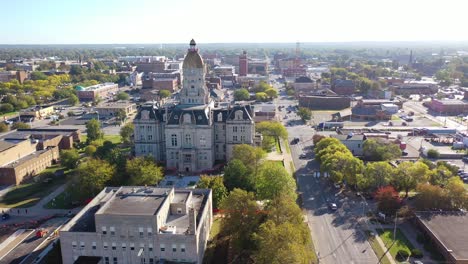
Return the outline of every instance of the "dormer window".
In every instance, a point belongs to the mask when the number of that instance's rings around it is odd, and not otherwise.
[[[243,118],[243,112],[240,110],[239,110],[235,112],[235,119],[238,120],[242,120]]]
[[[202,120],[202,116],[200,114],[198,117],[198,120]]]
[[[190,114],[186,113],[188,114],[184,114],[183,119],[183,123],[187,124],[191,124],[191,118]]]
[[[222,122],[223,121],[222,117],[222,113],[219,113],[217,117],[218,121],[218,122]]]
[[[174,118],[176,120],[178,120],[178,115],[175,115]]]

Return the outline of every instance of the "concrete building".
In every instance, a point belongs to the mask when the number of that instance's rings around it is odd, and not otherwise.
[[[99,263],[128,264],[188,263],[201,264],[202,262],[213,219],[212,212],[212,194],[210,189],[182,189],[130,186],[117,188],[108,187],[101,192],[60,230],[60,239],[63,264],[71,264],[84,258],[93,259]]]
[[[243,52],[239,57],[239,76],[247,76],[248,72],[248,62],[247,53],[248,52],[244,51]]]
[[[234,66],[217,66],[213,68],[213,71],[216,76],[232,76],[236,73],[235,72]]]
[[[166,63],[167,59],[164,57],[158,57],[154,58],[148,58],[140,60],[135,62],[135,64],[137,67],[136,71],[147,73],[152,72],[154,73],[163,72],[167,69],[167,65]]]
[[[416,212],[416,223],[426,235],[432,243],[444,257],[447,263],[460,264],[468,264],[468,216],[466,212]]]
[[[97,98],[105,98],[111,96],[112,96],[117,93],[118,93],[118,84],[112,83],[102,83],[104,84],[99,84],[87,87],[84,87],[78,86],[75,88],[77,91],[77,95],[80,101],[92,101],[96,99]]]
[[[116,117],[118,112],[123,110],[126,114],[128,116],[131,114],[135,113],[137,111],[137,107],[135,103],[127,102],[124,101],[120,102],[115,102],[102,104],[95,108],[100,117]]]
[[[363,144],[365,140],[365,136],[361,134],[355,135],[351,133],[352,134],[346,135],[332,135],[329,137],[335,138],[341,141],[351,152],[354,156],[363,156]]]
[[[264,76],[268,75],[268,61],[259,59],[250,59],[247,66],[248,68],[248,74],[256,74]]]
[[[179,103],[160,105],[151,104],[141,106],[134,120],[135,130],[135,155],[140,156],[152,156],[157,161],[166,163],[167,168],[174,169],[180,172],[199,172],[211,169],[217,161],[225,161],[230,159],[233,147],[238,144],[254,144],[255,130],[253,108],[249,105],[231,105],[224,107],[216,107],[205,82],[205,66],[193,39],[183,64],[183,81],[182,88],[179,94]]]
[[[33,118],[42,119],[55,113],[54,107],[52,106],[38,106],[27,109],[21,110],[19,113],[20,119],[24,119]]]
[[[48,139],[40,141],[29,136],[12,134],[0,141],[0,185],[16,185],[20,183],[25,179],[35,176],[47,167],[52,165],[58,159],[59,155],[58,146],[54,145],[57,140]]]

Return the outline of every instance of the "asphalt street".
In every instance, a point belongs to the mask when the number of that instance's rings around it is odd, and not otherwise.
[[[285,106],[280,112],[280,117],[285,125],[289,123],[287,127],[290,142],[295,138],[300,138],[299,143],[291,145],[291,153],[296,169],[298,189],[302,196],[303,204],[314,244],[320,263],[328,263],[332,264],[341,263],[351,264],[372,263],[378,263],[378,259],[367,241],[358,219],[362,217],[367,209],[363,203],[357,198],[349,198],[339,194],[339,190],[334,187],[327,179],[315,177],[314,171],[318,171],[318,165],[313,159],[313,146],[312,137],[315,132],[313,128],[299,120],[294,111],[289,112],[288,106],[297,105],[297,101],[287,99],[282,91],[279,99],[275,102],[277,106]],[[339,208],[335,211],[327,207],[330,202],[336,203]],[[300,154],[306,154],[306,159],[299,159]]]

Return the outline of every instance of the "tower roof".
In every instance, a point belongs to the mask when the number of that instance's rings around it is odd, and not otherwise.
[[[203,61],[201,57],[198,52],[198,49],[195,48],[196,44],[193,38],[190,42],[190,47],[187,54],[184,59],[183,63],[183,67],[184,69],[189,68],[203,68]]]

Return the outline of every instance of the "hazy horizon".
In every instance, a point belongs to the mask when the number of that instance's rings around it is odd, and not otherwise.
[[[233,2],[214,0],[175,0],[171,1],[149,0],[128,1],[124,0],[105,0],[99,1],[89,0],[71,1],[49,0],[38,1],[30,0],[18,0],[2,2],[4,24],[0,38],[0,43],[7,45],[50,45],[109,44],[113,45],[134,43],[139,44],[185,44],[193,37],[197,42],[209,44],[220,43],[331,43],[368,42],[468,42],[468,34],[464,34],[464,11],[468,5],[464,0],[446,0],[443,5],[438,1],[429,1],[415,0],[411,1],[397,0],[386,2],[371,0],[340,0],[320,1],[292,0],[283,5],[264,0],[253,1],[243,0]]]

